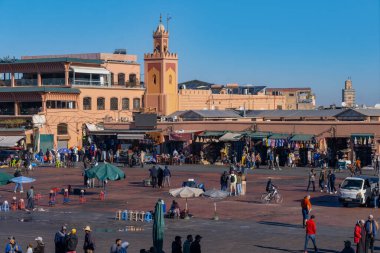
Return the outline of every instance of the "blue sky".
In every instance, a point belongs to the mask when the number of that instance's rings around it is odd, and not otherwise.
[[[179,82],[195,79],[221,84],[230,83],[265,85],[273,87],[311,87],[317,95],[317,103],[325,105],[341,102],[341,90],[347,77],[351,75],[354,87],[357,91],[357,103],[371,105],[380,102],[380,8],[378,0],[359,1],[355,0],[240,0],[234,1],[194,0],[190,1],[148,0],[141,1],[119,0],[64,0],[44,1],[0,0],[0,25],[1,29],[0,44],[0,56],[12,56],[48,54],[96,52],[111,52],[116,48],[127,48],[129,53],[138,55],[140,63],[143,63],[143,53],[152,51],[152,32],[157,26],[160,13],[171,15],[170,30],[170,51],[179,53]]]

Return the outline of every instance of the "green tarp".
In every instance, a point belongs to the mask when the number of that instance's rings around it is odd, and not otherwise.
[[[198,136],[203,137],[219,137],[223,136],[226,132],[227,131],[206,131],[202,133]]]
[[[314,136],[315,135],[305,134],[296,134],[292,136],[290,140],[291,141],[309,141],[313,140]]]
[[[268,138],[266,137],[270,136],[271,133],[269,132],[250,132],[246,133],[246,135],[253,139],[259,139]]]
[[[291,136],[289,134],[279,133],[275,133],[271,135],[270,135],[269,139],[287,139]]]
[[[12,175],[5,173],[0,172],[0,185],[5,185],[11,182],[10,181],[10,180],[15,177],[12,176]]]
[[[98,163],[100,164],[86,171],[86,176],[89,178],[96,178],[102,181],[107,180],[115,181],[116,180],[124,179],[125,177],[125,173],[114,165],[107,163]]]

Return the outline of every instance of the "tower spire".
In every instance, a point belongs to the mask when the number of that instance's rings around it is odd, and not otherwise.
[[[162,14],[160,12],[160,16],[159,23],[162,24]]]

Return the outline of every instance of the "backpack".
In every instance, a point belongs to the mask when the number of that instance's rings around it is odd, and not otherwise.
[[[235,176],[231,175],[231,178],[230,179],[231,183],[234,183],[236,179],[235,180]]]

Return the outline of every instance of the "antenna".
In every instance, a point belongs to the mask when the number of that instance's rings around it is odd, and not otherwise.
[[[169,21],[173,18],[168,15],[170,14],[167,14],[167,21],[166,19],[167,23],[167,31],[169,31]]]

